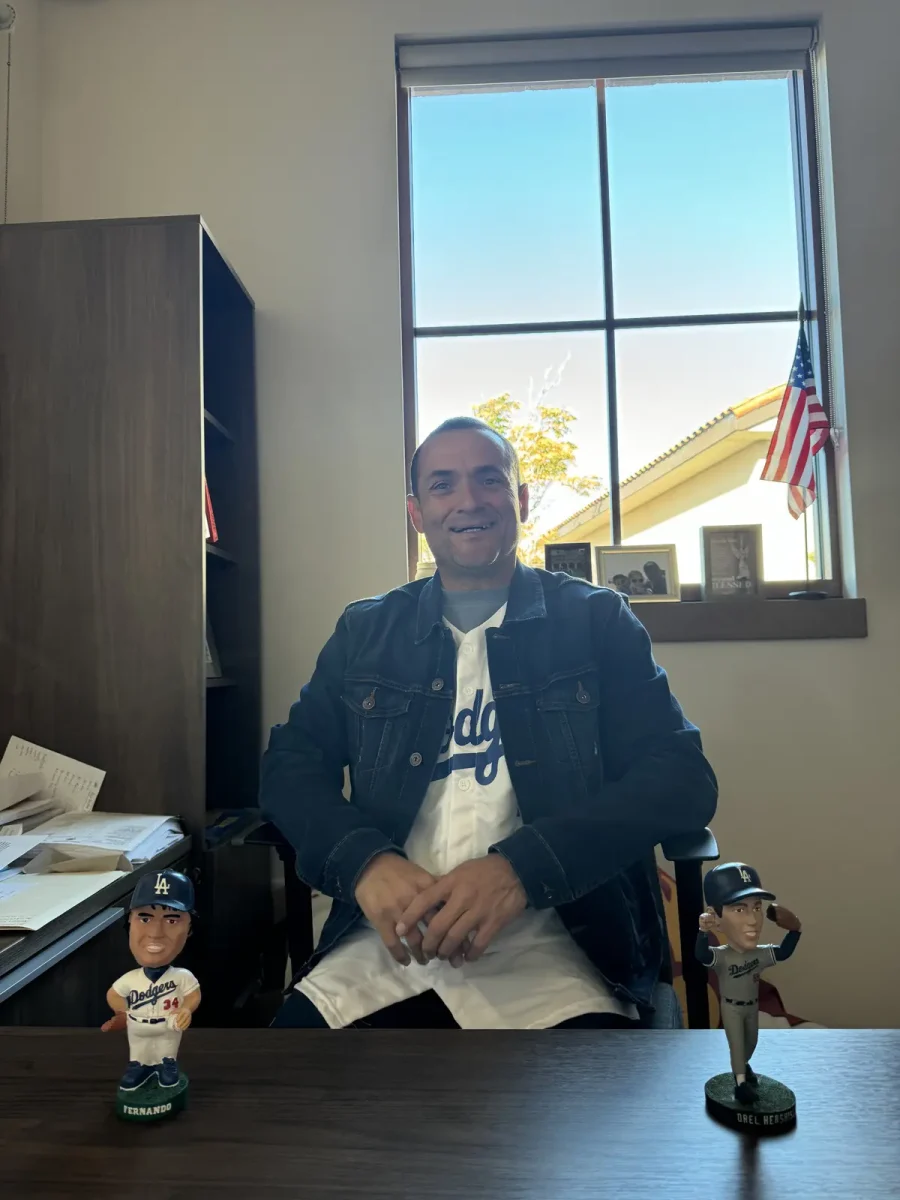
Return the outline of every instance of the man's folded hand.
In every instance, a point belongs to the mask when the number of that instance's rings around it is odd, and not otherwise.
[[[406,967],[411,961],[410,955],[397,933],[396,928],[403,914],[422,892],[434,884],[434,877],[422,868],[392,851],[377,856],[367,864],[356,885],[355,898],[365,916],[377,931],[394,959]],[[418,942],[409,949],[423,966],[426,961]]]
[[[419,961],[436,957],[449,960],[454,967],[479,959],[494,937],[523,911],[527,904],[526,894],[511,864],[501,854],[490,854],[485,857],[465,862],[419,893],[401,915],[394,931],[398,938],[404,938]],[[421,921],[427,922],[427,931],[423,934],[418,926]]]

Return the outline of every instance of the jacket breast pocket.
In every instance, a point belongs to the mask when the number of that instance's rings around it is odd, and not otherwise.
[[[395,763],[402,750],[408,735],[409,713],[412,697],[410,693],[378,683],[363,681],[345,681],[342,699],[347,710],[348,732],[348,743],[351,753],[351,768],[355,774],[377,772]]]
[[[539,719],[548,743],[553,762],[557,769],[573,773],[586,793],[596,791],[603,783],[603,767],[600,746],[599,715],[599,684],[595,672],[585,672],[581,674],[553,682],[537,694],[536,701]]]

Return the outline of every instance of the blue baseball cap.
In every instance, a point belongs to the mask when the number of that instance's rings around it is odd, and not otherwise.
[[[195,901],[193,884],[189,878],[182,873],[169,869],[158,872],[151,872],[144,875],[139,879],[132,894],[129,906],[130,911],[140,907],[162,906],[193,915]]]
[[[744,863],[725,863],[717,866],[708,872],[704,880],[703,890],[706,904],[713,908],[720,908],[751,897],[774,900],[774,894],[762,888],[760,877],[755,869]]]

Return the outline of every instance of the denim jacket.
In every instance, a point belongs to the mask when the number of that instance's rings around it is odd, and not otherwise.
[[[509,859],[533,907],[554,909],[616,995],[648,1010],[668,952],[652,847],[669,836],[704,827],[715,812],[718,786],[695,727],[686,720],[653,656],[648,634],[620,595],[566,576],[516,565],[503,623],[486,631],[487,655],[502,742],[523,825],[491,849]],[[454,705],[457,648],[442,619],[440,575],[347,607],[285,724],[273,727],[262,765],[261,809],[295,848],[298,876],[335,900],[316,952],[296,977],[300,978],[334,947],[362,915],[353,897],[359,876],[372,857],[386,851],[401,852],[427,790]],[[350,767],[351,802],[343,797],[344,767]]]

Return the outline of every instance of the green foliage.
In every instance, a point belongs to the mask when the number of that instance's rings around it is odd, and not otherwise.
[[[533,410],[523,412],[523,405],[506,393],[489,399],[473,407],[473,413],[510,441],[519,457],[523,482],[529,484],[530,500],[530,518],[524,529],[519,555],[523,562],[536,566],[544,566],[544,538],[538,534],[536,527],[541,507],[553,487],[565,487],[576,495],[587,498],[600,490],[602,482],[598,476],[580,475],[573,472],[578,448],[569,435],[577,416],[564,408],[547,404],[544,398],[552,383],[545,386]]]

